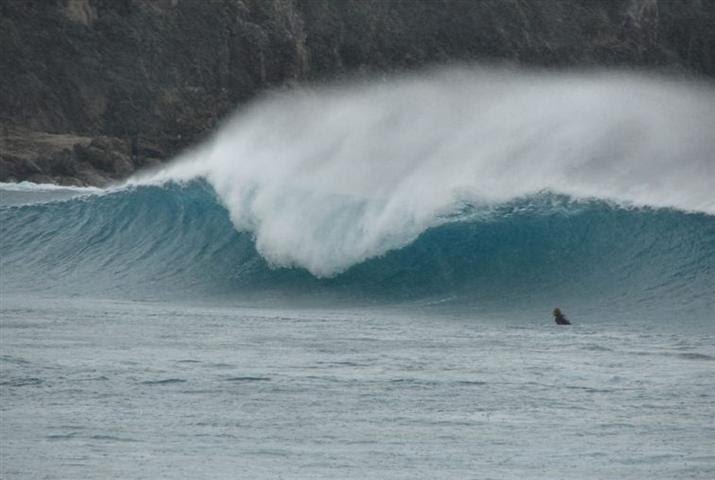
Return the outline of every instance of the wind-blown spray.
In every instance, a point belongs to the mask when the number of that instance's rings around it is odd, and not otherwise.
[[[413,241],[422,231],[443,221],[443,216],[465,203],[478,204],[501,202],[546,190],[581,198],[599,198],[630,204],[715,213],[715,196],[711,187],[715,181],[715,93],[706,86],[622,73],[535,73],[481,69],[461,69],[395,79],[385,82],[323,88],[272,95],[241,111],[212,140],[158,174],[135,181],[150,182],[206,177],[228,210],[237,229],[253,232],[259,252],[275,266],[303,266],[317,276],[332,276],[357,263]]]

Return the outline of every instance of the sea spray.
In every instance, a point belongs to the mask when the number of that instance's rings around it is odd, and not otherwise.
[[[158,173],[133,179],[131,183],[151,183],[204,177],[213,186],[238,230],[252,232],[259,252],[274,266],[301,266],[317,276],[331,277],[362,261],[406,245],[466,202],[474,205],[499,203],[545,191],[566,194],[574,198],[596,198],[637,206],[666,207],[715,214],[715,135],[715,92],[710,86],[625,73],[544,73],[478,68],[441,71],[371,83],[298,90],[270,95],[239,111],[212,139]]]

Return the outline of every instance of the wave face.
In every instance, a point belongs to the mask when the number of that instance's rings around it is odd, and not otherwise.
[[[274,95],[255,103],[225,125],[213,139],[157,172],[132,179],[127,185],[106,191],[4,186],[1,212],[3,285],[7,290],[128,296],[286,294],[347,297],[358,300],[471,304],[550,304],[558,297],[595,305],[710,316],[715,295],[715,136],[715,96],[711,87],[622,74],[542,74],[478,69],[456,70],[388,81]]]
[[[669,312],[705,317],[715,309],[715,217],[666,209],[624,208],[600,201],[576,201],[568,197],[544,193],[486,208],[465,204],[407,246],[357,264],[335,277],[318,278],[301,268],[275,268],[257,250],[252,233],[236,231],[211,187],[203,181],[184,185],[142,186],[99,195],[92,193],[67,200],[0,207],[3,289],[7,292],[39,292],[62,295],[97,295],[124,298],[196,298],[259,296],[270,299],[290,295],[319,299],[342,298],[363,302],[411,302],[518,308],[548,307],[556,299],[591,308],[627,309],[659,315]]]

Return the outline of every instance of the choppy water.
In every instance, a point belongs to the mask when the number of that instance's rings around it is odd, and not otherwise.
[[[26,299],[4,299],[2,317],[2,478],[524,478],[654,478],[710,478],[715,473],[713,371],[715,364],[715,335],[677,324],[655,325],[646,320],[604,319],[597,327],[587,326],[593,319],[576,318],[573,328],[555,328],[549,318],[476,317],[455,313],[374,309],[329,311],[197,306],[78,300]]]

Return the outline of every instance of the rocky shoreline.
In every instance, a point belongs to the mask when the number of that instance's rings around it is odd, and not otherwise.
[[[165,155],[155,147],[146,145],[133,139],[126,139],[104,136],[89,137],[72,134],[57,134],[13,128],[5,128],[0,145],[0,168],[3,182],[13,182],[28,181],[36,183],[48,183],[69,186],[105,186],[123,179],[140,169],[157,166],[165,159]]]
[[[482,61],[553,68],[608,66],[658,69],[680,76],[712,79],[715,75],[715,3],[692,0],[606,0],[598,2],[570,0],[533,1],[391,0],[68,0],[49,1],[5,0],[0,5],[0,148],[0,182],[34,181],[73,185],[105,185],[166,160],[208,135],[226,115],[264,90],[358,74],[371,75],[410,70],[437,63]]]

